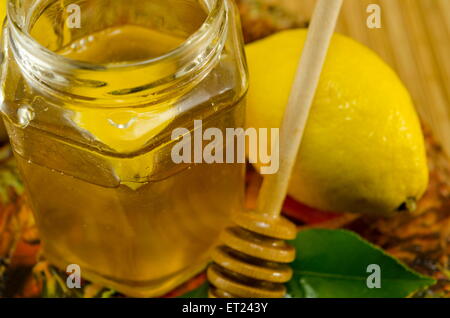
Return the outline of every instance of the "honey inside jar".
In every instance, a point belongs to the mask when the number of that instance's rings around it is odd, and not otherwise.
[[[63,270],[70,264],[79,264],[83,277],[132,296],[159,296],[171,290],[203,269],[220,232],[229,221],[229,214],[242,208],[244,187],[244,166],[240,164],[174,164],[170,155],[175,141],[171,139],[171,132],[179,126],[193,130],[193,120],[202,120],[205,127],[226,128],[242,127],[244,123],[244,98],[247,85],[237,18],[231,1],[160,0],[142,1],[43,1],[48,3],[28,12],[34,16],[28,33],[39,44],[64,59],[54,58],[54,65],[27,48],[10,47],[12,57],[6,68],[4,118],[40,233],[46,259]],[[71,16],[66,9],[69,4],[80,4],[81,28],[69,28],[67,21]],[[19,68],[31,60],[35,63],[33,69]]]
[[[109,28],[84,37],[72,43],[65,48],[58,51],[58,54],[71,59],[99,64],[115,63],[119,63],[135,61],[143,61],[150,58],[155,58],[163,55],[174,49],[183,43],[187,39],[178,36],[167,34],[143,27],[132,25],[122,25],[115,27]]]

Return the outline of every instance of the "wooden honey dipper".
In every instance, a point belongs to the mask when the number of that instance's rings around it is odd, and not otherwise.
[[[287,265],[295,259],[295,249],[284,241],[296,238],[297,233],[295,225],[280,215],[282,207],[288,188],[290,176],[295,163],[313,100],[318,84],[332,35],[334,31],[343,0],[319,0],[315,8],[308,34],[281,128],[281,141],[279,145],[280,157],[280,168],[277,174],[265,176],[259,198],[257,211],[249,211],[231,216],[236,226],[227,228],[221,235],[221,241],[224,245],[218,246],[212,253],[213,263],[209,266],[207,274],[211,287],[209,291],[209,298],[275,298],[284,297],[286,293],[284,283],[290,280],[292,276],[292,269]]]

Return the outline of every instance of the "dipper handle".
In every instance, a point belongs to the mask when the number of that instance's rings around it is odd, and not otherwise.
[[[303,51],[282,124],[281,128],[279,149],[280,153],[280,168],[277,174],[265,176],[259,198],[258,211],[275,217],[279,215],[286,196],[291,174],[294,166],[304,133],[307,121],[330,43],[337,21],[343,0],[319,0],[316,6]]]

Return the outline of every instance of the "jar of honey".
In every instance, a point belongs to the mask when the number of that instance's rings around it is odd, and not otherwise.
[[[2,94],[1,111],[27,192],[27,197],[37,223],[46,259],[64,271],[69,264],[79,264],[82,277],[132,296],[161,296],[202,270],[209,260],[209,253],[232,212],[242,209],[244,193],[244,165],[240,163],[175,163],[171,156],[173,130],[180,127],[194,130],[194,121],[201,120],[204,128],[213,127],[223,130],[244,126],[244,103],[248,82],[238,14],[232,0],[99,0],[91,1],[69,0],[8,0],[8,18],[3,29]]]

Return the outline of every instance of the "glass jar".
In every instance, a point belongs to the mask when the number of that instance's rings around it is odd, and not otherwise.
[[[181,127],[194,131],[194,120],[203,120],[203,129],[214,127],[222,130],[244,126],[244,101],[248,83],[238,14],[232,0],[100,0],[93,1],[67,0],[9,0],[8,19],[4,26],[2,74],[2,111],[4,120],[40,233],[45,257],[63,270],[70,264],[79,264],[83,278],[105,285],[131,296],[156,296],[164,294],[203,269],[220,232],[227,224],[231,213],[242,208],[244,193],[244,164],[173,163],[170,152],[177,141],[171,138],[172,130]]]

